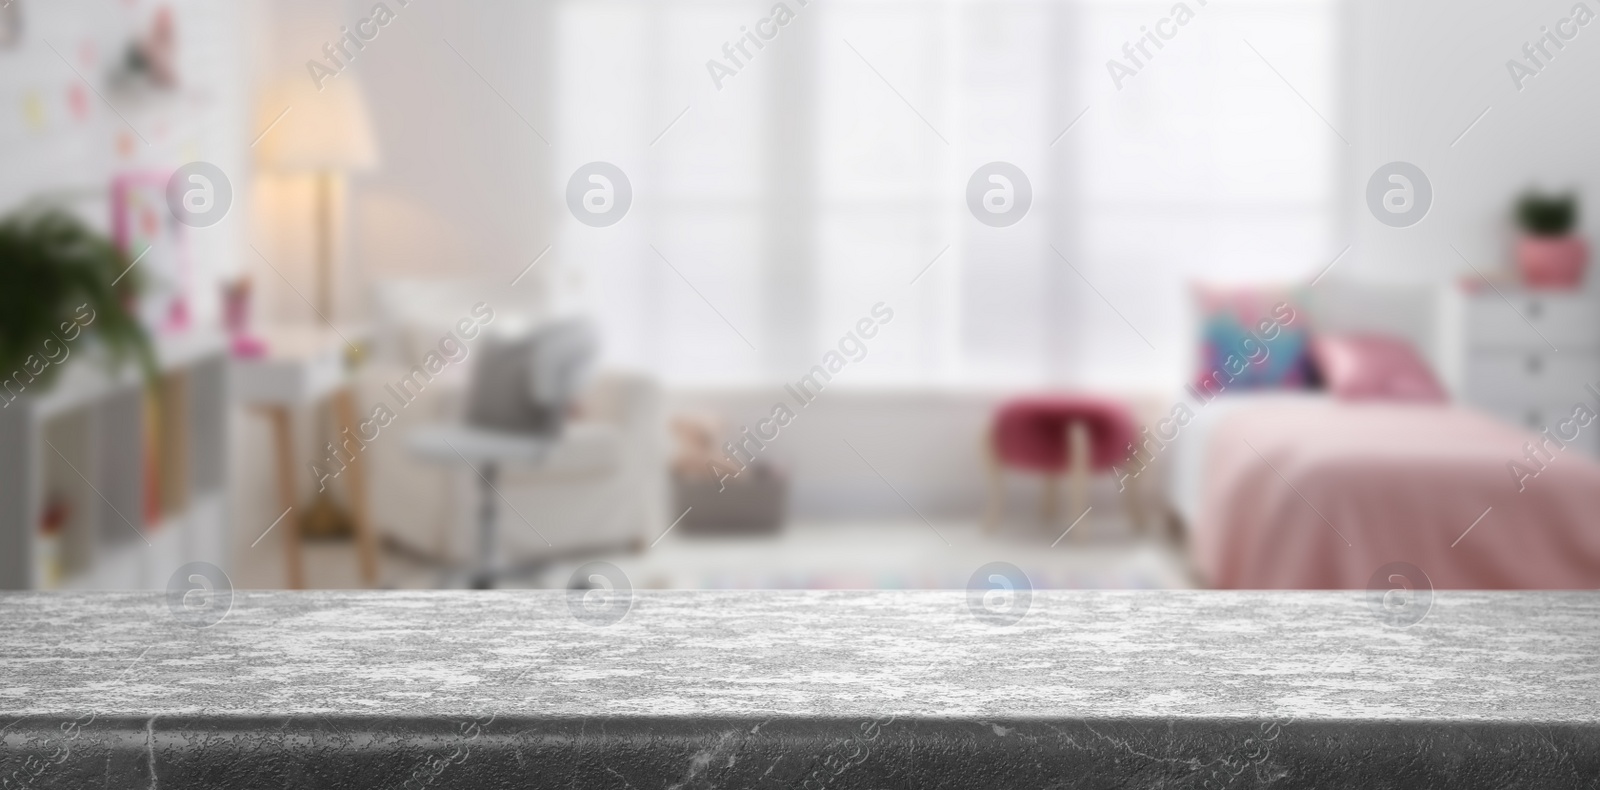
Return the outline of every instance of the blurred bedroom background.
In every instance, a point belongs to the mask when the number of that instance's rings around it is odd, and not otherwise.
[[[0,587],[163,588],[190,562],[214,563],[236,587],[566,587],[603,562],[634,588],[961,588],[992,562],[1034,588],[1273,587],[1593,588],[1600,585],[1600,295],[1587,265],[1600,167],[1600,32],[1591,2],[1311,0],[758,0],[583,1],[11,0],[0,7],[0,472]]]

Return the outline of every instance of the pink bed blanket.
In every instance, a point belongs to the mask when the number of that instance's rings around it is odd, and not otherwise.
[[[1436,589],[1564,589],[1600,587],[1600,466],[1572,446],[1551,452],[1553,458],[1536,477],[1525,478],[1521,490],[1507,462],[1526,465],[1527,443],[1540,438],[1456,405],[1329,403],[1265,404],[1230,414],[1218,423],[1205,448],[1204,493],[1191,536],[1197,568],[1212,587],[1239,589],[1364,589],[1377,568],[1396,560],[1410,563],[1425,571]]]

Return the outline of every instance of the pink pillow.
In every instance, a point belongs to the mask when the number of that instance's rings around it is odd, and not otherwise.
[[[1427,365],[1408,342],[1398,337],[1378,334],[1348,334],[1344,335],[1318,335],[1312,339],[1311,355],[1328,389],[1341,400],[1446,401],[1448,397]]]

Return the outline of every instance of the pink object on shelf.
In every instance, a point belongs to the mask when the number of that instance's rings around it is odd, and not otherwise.
[[[231,340],[231,350],[233,357],[241,359],[255,359],[265,356],[268,350],[268,346],[264,340],[247,334],[239,334],[233,336]]]
[[[1073,422],[1082,422],[1089,427],[1092,471],[1103,471],[1127,459],[1129,446],[1136,437],[1135,422],[1127,408],[1116,401],[1085,396],[1034,396],[1010,400],[1002,406],[995,419],[990,439],[997,458],[1005,466],[1048,472],[1062,472],[1067,466],[1067,426]]]
[[[181,295],[172,301],[169,308],[165,330],[170,333],[177,333],[186,331],[190,328],[191,318],[187,298]]]
[[[245,333],[250,325],[251,299],[251,282],[247,277],[223,286],[223,325],[230,334]]]
[[[1570,235],[1556,237],[1524,236],[1518,240],[1516,250],[1517,263],[1525,284],[1533,287],[1563,289],[1576,288],[1581,284],[1587,263],[1588,251],[1586,242],[1579,236]]]
[[[1445,402],[1448,397],[1426,363],[1405,339],[1381,334],[1316,335],[1312,341],[1312,357],[1329,391],[1342,400],[1376,400]]]

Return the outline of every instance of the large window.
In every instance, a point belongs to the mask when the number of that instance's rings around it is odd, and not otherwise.
[[[849,374],[853,383],[1167,385],[1180,379],[1190,357],[1187,285],[1194,281],[1289,281],[1315,273],[1339,252],[1334,176],[1344,143],[1337,130],[1335,9],[1325,0],[1254,2],[873,2],[784,0],[787,20],[769,3],[573,0],[558,13],[556,171],[565,175],[589,160],[613,161],[629,175],[636,202],[624,222],[602,229],[561,221],[560,256],[603,322],[613,360],[654,369],[674,383],[790,380],[809,367],[880,300],[896,315]],[[1021,223],[995,228],[975,221],[966,204],[967,181],[978,167],[994,160],[1015,164],[1032,183],[1032,207]],[[759,30],[773,37],[739,53],[740,36]]]

